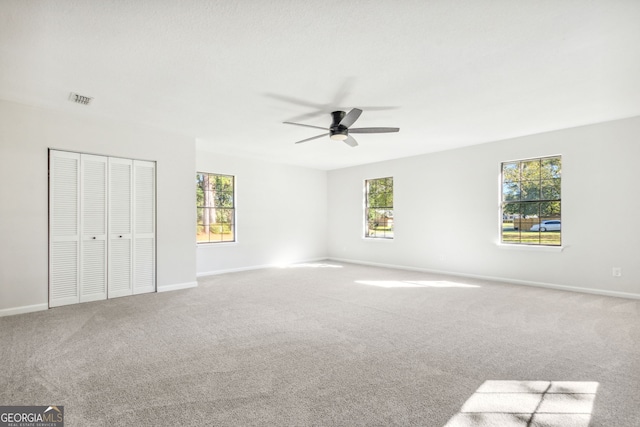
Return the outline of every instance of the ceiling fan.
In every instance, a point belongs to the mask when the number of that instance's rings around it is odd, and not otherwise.
[[[328,130],[329,132],[299,141],[295,142],[297,144],[328,136],[333,140],[339,141],[343,141],[348,145],[355,148],[359,143],[348,133],[383,133],[398,132],[400,128],[390,127],[377,127],[355,128],[349,128],[360,116],[363,111],[357,108],[353,108],[347,114],[343,111],[335,111],[331,113],[332,117],[332,125],[328,128],[292,122],[282,122],[288,124],[313,128]]]

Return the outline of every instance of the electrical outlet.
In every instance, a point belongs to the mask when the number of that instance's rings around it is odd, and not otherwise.
[[[621,277],[622,275],[622,269],[619,267],[613,267],[612,272],[613,277]]]

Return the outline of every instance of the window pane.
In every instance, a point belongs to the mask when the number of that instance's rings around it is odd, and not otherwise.
[[[521,193],[520,191],[520,187],[519,183],[507,181],[503,183],[503,201],[515,201],[520,200]]]
[[[379,191],[381,192],[370,193],[368,197],[368,203],[370,207],[392,207],[393,203],[393,194],[391,193]]]
[[[556,220],[560,220],[561,210],[561,202],[541,202],[540,205],[540,217],[546,219],[550,220],[552,219]]]
[[[376,226],[374,221],[370,221],[372,222],[368,222],[366,233],[367,238],[368,237],[372,237],[375,236],[375,232]]]
[[[203,222],[204,212],[203,214],[204,209],[202,208],[197,208],[197,224],[202,226]]]
[[[374,206],[376,205],[374,196],[372,193],[368,193],[366,196],[366,206],[369,207]]]
[[[231,192],[221,192],[217,194],[216,206],[221,207],[226,207],[230,208],[233,207],[233,193]]]
[[[540,177],[540,167],[541,163],[540,160],[533,160],[531,161],[525,161],[521,163],[521,180],[539,181]]]
[[[561,178],[561,162],[559,157],[553,157],[551,158],[542,159],[541,164],[542,172],[541,170],[542,179],[546,179]]]
[[[219,175],[217,176],[216,177],[216,190],[219,191],[232,191],[233,189],[233,177],[229,176],[225,176]]]
[[[521,184],[521,196],[522,200],[539,200],[541,192],[540,191],[540,181],[523,181]]]
[[[502,241],[502,242],[507,243],[520,243],[520,232],[517,230],[512,229],[514,228],[503,228]]]
[[[199,206],[203,206],[204,202],[204,189],[203,191],[204,185],[203,187],[204,178],[203,174],[197,174],[196,177],[196,206],[201,207]]]
[[[552,232],[540,232],[540,244],[543,245],[556,246],[560,246],[561,244],[561,233],[558,231],[554,231]]]
[[[502,173],[507,177],[513,180],[517,180],[519,175],[519,163],[517,162],[510,162],[506,163],[503,163],[502,168]]]
[[[386,223],[378,221],[373,221],[368,223],[368,226],[366,232],[366,237],[372,237],[389,238],[393,237],[393,224],[392,220]]]
[[[235,235],[233,226],[231,224],[227,224],[227,227],[222,235],[222,240],[226,242],[236,241],[235,240]]]
[[[214,212],[212,212],[212,208],[199,208],[201,209],[197,209],[201,212],[201,221],[198,223],[207,227],[210,223],[215,222]]]
[[[528,230],[526,231],[522,231],[520,235],[520,243],[523,244],[534,245],[538,245],[541,243],[540,240],[540,233],[538,232]]]
[[[505,203],[502,208],[503,216],[502,227],[501,231],[502,239],[501,237],[502,242],[519,242],[520,240],[519,231],[521,227],[521,203]]]
[[[223,223],[232,223],[233,221],[233,214],[234,210],[232,209],[217,209],[216,216],[216,222]]]
[[[521,212],[522,216],[524,219],[531,218],[535,218],[539,217],[540,213],[540,203],[538,202],[531,202],[527,203],[522,203],[521,206]]]
[[[561,179],[550,179],[548,180],[543,180],[541,183],[541,200],[560,200],[560,191]]]
[[[209,241],[212,242],[216,242],[221,240],[219,231],[219,227],[217,223],[212,223],[207,227],[209,236]]]
[[[209,237],[208,232],[206,227],[201,225],[197,225],[196,232],[197,242],[207,242],[209,241]]]
[[[503,220],[511,219],[509,220],[519,219],[521,212],[521,203],[504,203],[502,208],[503,216]]]
[[[385,193],[381,199],[382,202],[381,207],[392,208],[393,206],[393,195],[389,193]]]

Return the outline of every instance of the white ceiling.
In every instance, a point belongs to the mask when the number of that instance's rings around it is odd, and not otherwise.
[[[179,0],[1,0],[0,5],[0,99],[151,125],[195,137],[200,149],[318,168],[330,169],[443,150],[517,136],[640,115],[640,0],[545,0],[536,1],[490,0],[397,0],[393,1],[335,0]],[[323,127],[330,125],[330,110],[359,107],[365,111],[355,126],[400,126],[399,134],[355,135],[361,145],[355,148],[324,138],[297,145],[292,142],[322,133],[314,129],[281,124],[288,119]],[[96,98],[88,108],[67,101],[71,91]]]

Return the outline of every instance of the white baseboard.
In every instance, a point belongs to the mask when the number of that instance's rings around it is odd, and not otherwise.
[[[258,265],[241,267],[229,269],[224,269],[197,273],[195,277],[203,277],[222,274],[238,272],[254,270],[269,268],[282,267],[284,264],[265,264],[261,265]],[[291,262],[286,265],[315,262],[324,261],[328,259],[327,257],[323,257],[319,258],[315,258]]]
[[[157,291],[158,293],[163,292],[179,290],[197,287],[198,285],[197,281],[193,281],[195,282],[189,282],[169,285],[163,286],[159,286],[157,287]]]
[[[48,303],[43,304],[39,304],[17,307],[10,308],[4,309],[0,309],[0,317],[34,312],[48,310]]]
[[[634,299],[640,299],[640,294],[622,292],[588,288],[577,287],[541,282],[528,281],[517,279],[462,273],[422,268],[365,261],[330,257],[328,259],[334,261],[357,264],[404,270],[446,275],[484,280],[520,285],[553,289],[567,291],[614,297]]]

